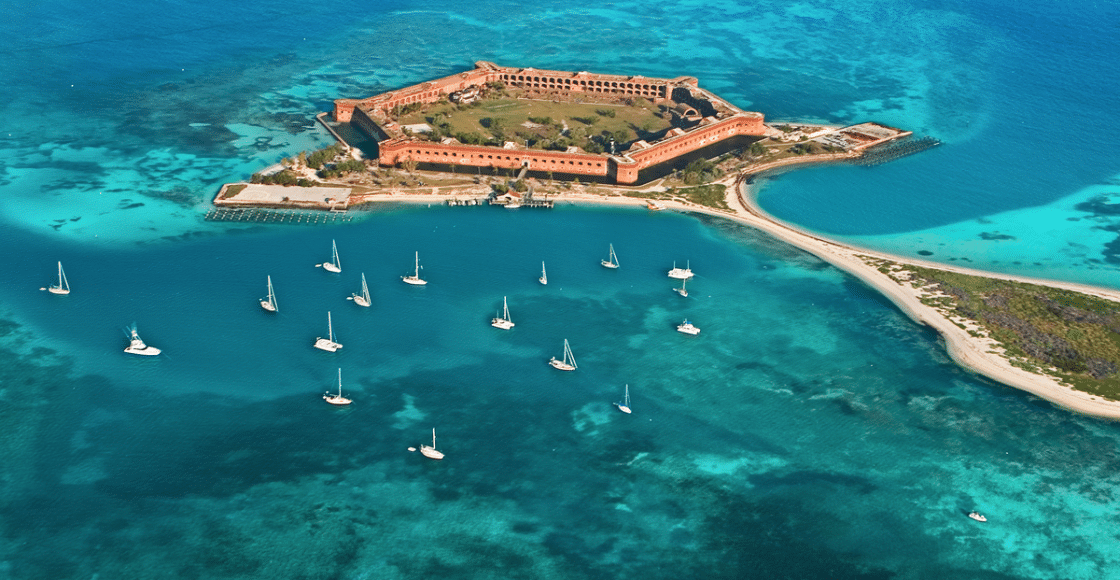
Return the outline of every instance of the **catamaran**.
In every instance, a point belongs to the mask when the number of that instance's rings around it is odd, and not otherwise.
[[[419,277],[419,273],[418,250],[416,253],[415,270],[413,275],[407,276],[402,276],[402,280],[406,283],[413,285],[426,285],[427,281],[424,280]]]
[[[332,240],[332,261],[320,264],[316,264],[316,267],[321,267],[325,270],[330,272],[337,273],[341,273],[341,267],[340,260],[335,240]]]
[[[619,268],[619,263],[615,252],[612,244],[610,244],[609,255],[609,259],[601,261],[602,266],[613,269]]]
[[[433,439],[431,446],[421,444],[420,449],[421,453],[426,457],[437,460],[443,459],[445,454],[435,449],[436,440],[435,431],[433,427],[432,434]]]
[[[683,333],[693,335],[697,335],[700,333],[700,329],[692,324],[691,322],[686,319],[683,323],[677,326],[677,331]]]
[[[60,295],[66,295],[71,292],[60,261],[58,263],[58,268],[59,280],[58,285],[49,286],[47,289],[50,293]]]
[[[362,286],[360,294],[356,293],[352,294],[352,296],[347,298],[356,304],[363,307],[371,307],[371,298],[369,293],[368,286],[363,272],[362,274]]]
[[[677,293],[684,297],[688,297],[688,292],[686,288],[687,278],[682,278],[682,284],[680,288],[674,289]]]
[[[491,324],[492,326],[500,329],[507,330],[515,326],[510,317],[508,306],[507,298],[503,296],[503,314],[492,319]]]
[[[668,277],[676,279],[686,279],[690,278],[694,275],[690,268],[690,264],[684,269],[677,268],[674,260],[673,268],[668,272]]]
[[[330,313],[328,310],[328,337],[326,338],[318,337],[313,346],[318,349],[330,352],[335,352],[344,346],[342,344],[335,342],[336,337],[334,336]]]
[[[328,392],[323,395],[323,399],[331,405],[342,406],[350,405],[353,401],[351,399],[343,397],[342,393],[341,370],[339,367],[338,374],[338,378],[339,390],[338,395],[332,395]]]
[[[630,400],[628,388],[628,385],[626,385],[625,390],[624,400],[621,404],[617,402],[613,404],[621,411],[630,415],[632,412],[630,408]]]
[[[558,370],[569,371],[575,370],[577,367],[576,363],[567,339],[564,339],[564,351],[563,360],[557,360],[554,356],[550,359],[549,364]]]
[[[545,264],[542,260],[542,273],[539,278],[539,282],[543,285],[548,285],[547,275],[545,267]]]
[[[149,356],[159,355],[162,350],[145,344],[138,334],[135,322],[128,329],[128,335],[130,339],[130,345],[123,350],[126,353]]]
[[[267,278],[267,286],[268,294],[266,298],[260,300],[260,304],[263,309],[270,312],[278,312],[278,305],[275,294],[270,275]]]

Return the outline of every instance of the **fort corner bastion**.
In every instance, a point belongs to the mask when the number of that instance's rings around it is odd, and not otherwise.
[[[589,177],[619,184],[637,184],[641,171],[737,137],[761,137],[766,133],[763,114],[742,110],[699,87],[698,79],[686,76],[670,79],[506,67],[480,60],[475,69],[362,99],[339,99],[334,102],[335,121],[347,123],[378,141],[378,163],[386,167],[408,162],[419,164],[518,170],[524,166],[532,171],[549,172],[561,178]],[[423,137],[398,123],[400,111],[442,102],[468,104],[490,87],[501,87],[516,93],[516,98],[560,103],[618,105],[643,100],[657,105],[664,118],[671,118],[671,125],[653,137],[621,144],[621,150],[593,153],[572,145],[561,151],[534,148],[508,141],[498,145],[465,144],[450,136],[437,141]]]

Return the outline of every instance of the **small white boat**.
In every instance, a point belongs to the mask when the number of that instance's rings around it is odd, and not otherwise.
[[[973,511],[968,514],[968,517],[977,521],[982,522],[986,522],[987,518],[983,515],[975,511]]]
[[[576,369],[577,365],[567,339],[564,339],[564,349],[563,360],[559,360],[554,357],[550,359],[549,364],[556,369],[566,371],[572,371]]]
[[[318,337],[313,346],[316,348],[329,352],[334,352],[343,347],[343,345],[335,341],[336,338],[333,332],[333,327],[329,310],[328,313],[328,337],[326,338]]]
[[[693,335],[697,335],[700,333],[700,329],[695,326],[689,321],[686,319],[683,323],[677,326],[677,331],[683,333]]]
[[[418,252],[416,252],[415,270],[413,275],[407,276],[402,276],[402,280],[406,283],[413,285],[426,285],[427,281],[424,280],[419,277],[419,271]]]
[[[613,404],[621,411],[627,414],[631,414],[629,391],[628,390],[628,385],[626,385],[624,399],[621,403],[617,402]]]
[[[125,353],[148,356],[155,356],[161,353],[160,349],[145,344],[138,334],[136,325],[132,324],[128,329],[128,334],[130,341],[130,345],[124,349]]]
[[[268,294],[266,298],[260,300],[260,304],[263,309],[270,312],[278,312],[278,305],[270,276],[267,276],[267,286]]]
[[[433,427],[432,434],[433,439],[431,446],[420,444],[420,452],[426,457],[437,460],[441,460],[445,457],[444,453],[436,450],[435,445],[436,438],[435,434],[435,430]]]
[[[687,278],[682,279],[682,284],[680,288],[674,289],[677,293],[684,297],[688,297],[688,292],[686,288]]]
[[[668,273],[668,277],[676,279],[687,279],[693,277],[693,273],[690,268],[690,264],[684,269],[676,267],[675,260],[673,267]]]
[[[341,370],[339,367],[338,374],[338,379],[339,391],[337,395],[333,395],[328,392],[323,395],[323,399],[331,405],[342,406],[350,405],[353,401],[351,399],[343,397],[342,393]]]
[[[612,269],[616,269],[620,266],[614,249],[612,244],[610,244],[609,251],[609,259],[601,261],[602,266]]]
[[[355,304],[364,307],[371,307],[371,299],[364,273],[362,273],[362,278],[361,293],[355,293],[347,299],[353,300]]]
[[[71,291],[60,261],[58,263],[58,269],[59,281],[57,285],[52,285],[47,288],[48,292],[58,295],[68,295]]]
[[[491,324],[492,326],[500,329],[507,330],[515,326],[510,317],[508,307],[508,303],[506,297],[503,297],[503,314],[492,319]]]
[[[325,270],[330,272],[337,273],[341,273],[341,267],[340,260],[335,240],[332,240],[332,261],[320,264],[316,264],[316,267],[321,267]]]
[[[545,264],[542,260],[542,273],[539,278],[539,282],[543,285],[548,285],[547,275],[545,267]]]

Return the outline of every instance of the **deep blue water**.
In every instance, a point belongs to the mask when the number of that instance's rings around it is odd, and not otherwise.
[[[1118,163],[1108,144],[1117,131],[1117,7],[1112,4],[895,2],[517,3],[337,3],[315,15],[296,5],[103,1],[96,8],[58,0],[10,9],[0,25],[0,189],[3,282],[0,291],[0,579],[119,578],[1120,578],[1115,546],[1120,430],[964,372],[948,359],[936,334],[909,321],[874,291],[818,260],[745,228],[702,216],[566,206],[550,210],[384,206],[332,227],[205,223],[202,216],[219,185],[331,140],[312,118],[338,97],[361,96],[466,68],[480,58],[511,65],[665,76],[692,74],[720,95],[774,119],[886,123],[942,139],[939,148],[876,168],[842,166],[797,170],[764,182],[761,205],[786,221],[872,247],[952,263],[1114,286]],[[163,355],[152,359],[125,356],[123,328],[132,322]],[[696,273],[687,300],[674,293],[666,269],[688,259]],[[321,400],[340,370],[353,407],[332,409]],[[343,350],[332,355],[314,349],[329,310]],[[447,459],[437,464],[411,452],[434,428]],[[62,259],[74,293],[62,298],[38,290],[51,282]],[[568,339],[580,366],[571,374],[547,366]],[[487,324],[506,296],[516,328],[504,333]],[[347,302],[364,272],[372,289],[372,309]],[[269,316],[257,306],[270,275],[281,311]],[[401,284],[418,250],[428,287]],[[342,275],[322,271],[333,238],[341,249]],[[695,338],[674,331],[685,317],[703,329]],[[628,384],[634,415],[613,409]],[[612,243],[623,268],[600,268]],[[549,286],[536,283],[541,260],[548,262]],[[973,508],[990,516],[982,526],[964,516]]]

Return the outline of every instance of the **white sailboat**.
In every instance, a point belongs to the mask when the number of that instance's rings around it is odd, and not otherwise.
[[[330,352],[335,352],[344,346],[342,344],[335,342],[336,337],[333,332],[333,326],[331,320],[331,315],[328,310],[328,337],[326,338],[318,337],[313,346],[318,349]]]
[[[690,278],[694,275],[690,268],[690,263],[683,269],[677,267],[674,260],[673,268],[668,272],[668,277],[676,279],[686,279]]]
[[[549,364],[558,370],[569,371],[575,370],[577,367],[576,363],[567,339],[564,339],[564,351],[563,360],[557,360],[554,356],[550,359]]]
[[[426,457],[436,460],[440,460],[445,457],[444,453],[436,450],[435,445],[436,438],[435,434],[435,430],[433,427],[432,434],[432,445],[430,446],[420,444],[420,452]]]
[[[278,312],[278,305],[270,275],[267,278],[267,286],[268,294],[266,298],[260,300],[260,304],[263,309],[270,312]]]
[[[619,263],[615,252],[612,244],[610,244],[609,254],[609,258],[606,260],[602,260],[601,263],[604,267],[615,269],[619,268]]]
[[[130,345],[124,349],[125,353],[148,356],[155,356],[161,353],[160,349],[145,344],[138,334],[135,322],[128,329],[128,334],[130,341]]]
[[[500,329],[507,330],[515,326],[510,317],[507,298],[503,296],[503,314],[492,319],[491,324],[492,326]]]
[[[331,405],[342,406],[350,405],[353,401],[351,399],[343,397],[342,393],[341,370],[339,367],[338,374],[338,378],[339,390],[338,395],[332,395],[328,392],[323,395],[323,399]]]
[[[686,319],[683,323],[677,326],[677,331],[683,333],[693,335],[697,335],[700,333],[700,329],[692,324],[691,322]]]
[[[325,270],[330,272],[337,273],[341,273],[341,267],[340,260],[335,240],[332,240],[332,261],[320,264],[316,264],[316,267],[321,267]]]
[[[548,285],[547,275],[545,267],[545,264],[542,260],[542,273],[538,281],[543,285]]]
[[[402,280],[406,283],[413,285],[426,285],[428,282],[424,280],[419,277],[419,273],[418,250],[416,253],[415,270],[413,275],[407,276],[402,276]]]
[[[621,411],[630,415],[632,412],[630,408],[630,400],[628,388],[628,383],[625,388],[625,392],[624,399],[622,403],[617,402],[613,404]]]
[[[682,278],[682,284],[680,288],[673,289],[679,294],[684,297],[688,297],[688,292],[686,288],[687,278]]]
[[[58,265],[59,283],[56,285],[49,286],[47,289],[50,293],[60,295],[66,295],[70,293],[70,288],[60,261],[59,260]]]
[[[364,307],[371,307],[371,298],[369,293],[368,286],[363,272],[362,274],[362,286],[360,294],[355,293],[347,300],[353,300],[355,304]]]

